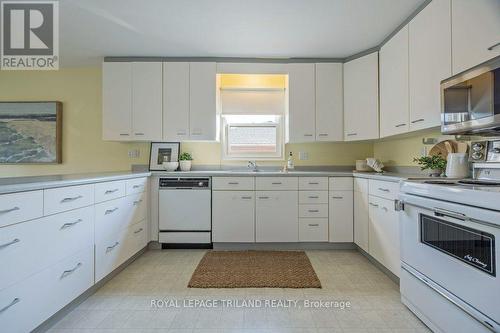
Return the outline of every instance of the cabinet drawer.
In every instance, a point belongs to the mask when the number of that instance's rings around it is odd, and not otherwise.
[[[94,203],[94,185],[83,185],[79,186],[74,186],[50,189],[44,190],[44,215],[49,215],[66,211],[91,205]]]
[[[300,191],[299,194],[299,203],[302,204],[327,204],[328,202],[328,192],[326,191]]]
[[[137,223],[146,219],[147,217],[147,208],[148,206],[146,198],[147,196],[145,192],[144,193],[140,193],[128,196],[126,202],[126,208],[125,206],[127,217],[124,221],[124,227]]]
[[[131,194],[145,192],[147,188],[147,186],[148,178],[144,177],[142,178],[137,178],[126,180],[126,194],[129,195]]]
[[[332,191],[352,191],[354,187],[354,185],[353,178],[349,177],[330,177],[329,180],[329,190]]]
[[[87,207],[30,221],[3,228],[0,234],[0,261],[4,266],[10,268],[0,270],[0,289],[10,285],[46,268],[81,248],[92,246],[94,242],[94,222],[94,211],[92,207]]]
[[[126,195],[125,182],[123,181],[115,181],[113,182],[109,182],[99,183],[95,184],[95,202],[97,203],[106,201],[122,197]]]
[[[355,177],[353,181],[354,185],[354,191],[368,194],[368,179],[362,178],[357,178]]]
[[[299,242],[328,242],[328,219],[324,218],[299,218]]]
[[[123,229],[106,237],[96,238],[95,251],[95,281],[96,283],[113,271],[116,268],[123,263],[125,245],[129,231],[128,229]]]
[[[115,234],[117,234],[121,231],[127,229],[130,224],[131,212],[127,211],[131,206],[129,197],[122,198],[109,201],[95,205],[95,239],[96,243],[104,240]]]
[[[120,261],[124,262],[146,246],[147,242],[147,238],[146,221],[144,220],[139,223],[132,225],[128,228],[128,232],[127,236],[125,240],[124,250],[122,251],[123,255]]]
[[[0,195],[0,227],[37,218],[43,216],[43,191],[31,191],[29,192],[24,192]]]
[[[328,204],[301,204],[303,205],[299,205],[299,217],[302,218],[328,218]]]
[[[376,180],[369,180],[369,194],[383,198],[393,200],[397,199],[399,192],[399,183],[382,181]]]
[[[212,189],[215,190],[255,190],[255,177],[212,177]]]
[[[298,190],[298,177],[256,177],[256,190],[272,191],[273,190]]]
[[[326,177],[299,177],[299,189],[302,190],[328,190],[328,178]]]
[[[52,266],[41,271],[18,283],[0,291],[0,306],[2,310],[0,318],[0,326],[5,333],[30,332],[39,325],[93,285],[94,280],[93,273],[93,247],[87,247]]]

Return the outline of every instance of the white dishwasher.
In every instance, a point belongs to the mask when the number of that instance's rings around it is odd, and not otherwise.
[[[159,178],[159,240],[163,248],[196,247],[211,248],[211,181],[210,177],[169,177],[169,178]]]

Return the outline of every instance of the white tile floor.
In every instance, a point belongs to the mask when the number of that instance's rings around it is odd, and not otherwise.
[[[384,332],[430,332],[409,310],[401,304],[398,286],[356,251],[306,251],[322,284],[323,289],[197,289],[187,288],[187,284],[204,251],[200,250],[168,250],[164,251],[148,251],[107,283],[93,295],[57,323],[49,332],[70,333],[160,332],[177,333],[229,333],[238,332],[253,333],[262,332],[269,333]],[[195,308],[183,307],[184,301],[239,300],[267,300],[298,300],[301,308],[222,308]],[[345,301],[351,304],[351,308],[339,309],[326,308],[316,309],[303,307],[303,300]],[[156,308],[151,306],[151,300],[177,300],[182,307],[176,308],[172,307]]]

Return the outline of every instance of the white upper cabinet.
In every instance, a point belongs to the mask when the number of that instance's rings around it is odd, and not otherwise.
[[[289,142],[314,142],[316,137],[315,130],[315,65],[310,63],[295,63],[288,65],[289,71],[288,83],[289,95]]]
[[[189,118],[190,130],[190,140],[203,140],[212,141],[216,140],[217,133],[216,128],[217,115],[216,106],[216,62],[204,62],[196,63],[190,63],[189,79],[190,89],[190,96],[189,100],[190,110]]]
[[[340,63],[316,63],[316,73],[315,77],[316,85],[315,103],[316,109],[316,141],[343,141],[344,134],[343,127],[343,65]]]
[[[189,117],[190,83],[189,79],[190,65],[188,62],[167,62],[163,64],[163,136],[165,141],[181,141],[189,139]]]
[[[102,91],[103,123],[103,130],[102,135],[104,140],[131,140],[132,116],[132,63],[120,62],[115,63],[109,62],[105,62],[102,66]]]
[[[380,51],[380,137],[386,137],[407,132],[409,128],[409,96],[408,85],[409,81],[408,76],[408,26],[405,26],[384,45]]]
[[[450,0],[434,0],[429,4],[409,23],[409,68],[410,110],[410,131],[440,126],[441,103],[440,98],[440,81],[451,76],[451,29]]]
[[[344,68],[344,137],[346,141],[364,140],[375,139],[379,138],[379,122],[378,99],[378,52],[372,53],[345,63]]]
[[[500,0],[452,0],[452,24],[453,74],[456,74],[490,59],[500,55]]]
[[[150,141],[162,139],[162,62],[136,62],[132,64],[132,138],[135,140],[146,140]]]
[[[162,136],[162,63],[154,62],[139,62],[135,63],[119,62],[115,63],[107,62],[103,64],[103,85],[102,89],[103,99],[103,139],[120,141],[135,140],[161,140]]]

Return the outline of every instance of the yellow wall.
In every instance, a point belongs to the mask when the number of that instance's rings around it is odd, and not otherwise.
[[[222,74],[221,76],[220,87],[225,88],[285,88],[286,82],[285,84],[286,77],[285,75],[249,74]]]
[[[11,177],[16,176],[109,171],[130,170],[132,164],[141,164],[148,163],[149,153],[149,143],[128,143],[102,142],[101,137],[102,126],[101,115],[101,70],[97,68],[80,68],[78,69],[67,69],[56,71],[0,71],[0,101],[61,101],[63,105],[63,163],[58,165],[0,165],[0,177]],[[141,157],[134,159],[128,157],[128,149],[140,149]]]

